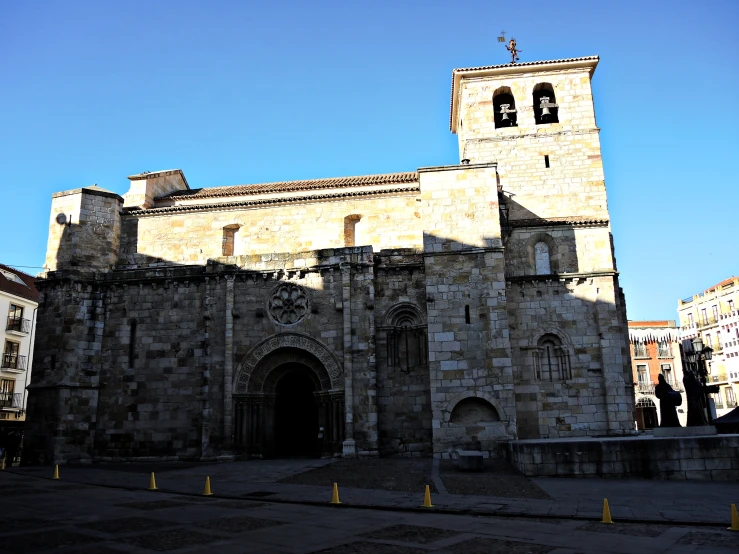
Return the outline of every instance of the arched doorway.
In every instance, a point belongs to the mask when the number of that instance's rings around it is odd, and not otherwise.
[[[341,367],[331,352],[318,341],[305,335],[283,334],[268,338],[255,346],[242,360],[237,369],[234,381],[233,408],[233,445],[236,452],[254,457],[340,456],[344,439],[346,418],[344,406],[345,397]],[[319,442],[319,428],[323,428],[323,439]]]
[[[319,455],[318,433],[319,429],[318,407],[315,396],[315,384],[308,374],[309,368],[297,364],[289,364],[277,381],[275,389],[275,455],[279,457],[315,457]]]
[[[653,429],[658,427],[657,409],[655,403],[650,398],[642,397],[637,400],[636,409],[636,422],[638,430]]]

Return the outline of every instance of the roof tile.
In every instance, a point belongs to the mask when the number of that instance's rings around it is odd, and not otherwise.
[[[238,185],[222,187],[206,188],[176,191],[157,198],[157,200],[166,199],[195,199],[234,196],[242,196],[268,193],[285,192],[366,186],[409,183],[417,182],[419,177],[417,172],[398,173],[304,180],[245,185]]]

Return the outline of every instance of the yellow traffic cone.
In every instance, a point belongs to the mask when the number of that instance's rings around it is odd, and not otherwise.
[[[604,498],[603,506],[603,510],[601,523],[609,524],[613,524],[614,522],[612,520],[609,506],[608,502],[606,498]]]
[[[433,506],[431,502],[430,489],[429,485],[426,485],[423,506],[421,507],[432,508]]]
[[[58,463],[55,467],[52,478],[54,480],[58,480],[60,479],[59,474],[59,468]]]
[[[735,531],[739,531],[739,514],[737,511],[736,504],[731,504],[731,527],[728,528],[728,530]]]
[[[150,482],[149,486],[147,490],[153,491],[158,490],[156,485],[155,476],[154,472],[151,472],[150,477]]]
[[[208,475],[206,478],[205,486],[204,490],[202,494],[206,496],[214,495],[212,494],[211,488],[210,479]]]
[[[333,486],[332,496],[331,499],[330,504],[341,504],[341,503],[339,499],[338,487],[337,483],[334,483]]]

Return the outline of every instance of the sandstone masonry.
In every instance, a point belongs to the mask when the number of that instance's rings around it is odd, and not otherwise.
[[[27,460],[57,462],[132,459],[214,459],[221,456],[342,455],[452,455],[458,448],[499,452],[498,443],[512,439],[626,434],[632,431],[634,405],[624,301],[618,284],[590,83],[597,57],[453,70],[451,129],[459,135],[461,164],[393,174],[199,189],[191,189],[180,169],[133,175],[129,192],[122,197],[94,186],[53,195],[45,278],[39,281],[40,303],[34,377],[29,396]]]

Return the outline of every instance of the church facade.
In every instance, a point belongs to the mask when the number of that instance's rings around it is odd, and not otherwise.
[[[628,434],[633,428],[634,399],[624,298],[618,283],[591,84],[598,57],[453,70],[450,127],[459,138],[460,164],[392,174],[193,189],[180,169],[133,175],[124,196],[93,186],[53,194],[45,275],[37,283],[41,293],[33,381],[30,388],[25,458],[30,462],[83,462],[126,459],[214,459],[221,457],[428,455],[448,457],[459,448],[495,452],[501,440]]]

